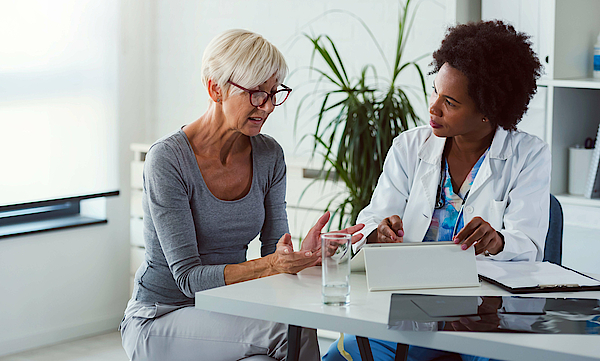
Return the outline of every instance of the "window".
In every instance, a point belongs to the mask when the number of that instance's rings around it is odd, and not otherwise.
[[[118,188],[117,78],[118,36],[118,0],[61,0],[57,1],[37,0],[1,1],[0,32],[2,36],[0,54],[0,206],[23,204],[101,193]]]

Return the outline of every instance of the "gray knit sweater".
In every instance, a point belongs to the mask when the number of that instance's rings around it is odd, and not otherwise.
[[[282,148],[274,139],[265,135],[251,136],[253,171],[253,177],[250,192],[240,200],[226,201],[215,198],[205,184],[190,144],[184,132],[180,130],[155,142],[147,154],[144,167],[144,190],[143,194],[145,259],[135,275],[133,299],[144,302],[174,304],[192,303],[195,292],[224,285],[224,265],[245,262],[248,243],[260,233],[262,257],[275,251],[277,240],[285,233],[289,231],[285,206],[286,169]]]

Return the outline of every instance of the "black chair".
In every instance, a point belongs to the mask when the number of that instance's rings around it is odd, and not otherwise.
[[[562,247],[563,225],[563,211],[560,202],[550,193],[550,211],[549,226],[546,238],[544,250],[544,256],[543,261],[548,261],[560,265],[562,261]]]
[[[560,265],[562,260],[562,247],[563,225],[563,213],[561,203],[550,193],[550,204],[549,225],[546,237],[544,251],[544,256],[543,261],[548,261]],[[408,345],[402,344],[397,344],[397,347],[395,361],[405,361],[408,353]],[[449,355],[451,360],[453,356],[458,356],[457,360],[461,360],[460,356],[456,355]]]

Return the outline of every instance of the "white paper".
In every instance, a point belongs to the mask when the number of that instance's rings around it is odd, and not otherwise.
[[[600,286],[600,281],[585,276],[578,273],[549,262],[506,262],[486,260],[477,260],[477,269],[479,274],[499,282],[511,288],[518,288],[544,286],[563,285],[594,286]]]

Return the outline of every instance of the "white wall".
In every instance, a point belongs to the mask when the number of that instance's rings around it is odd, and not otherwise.
[[[395,0],[366,1],[362,0],[318,0],[266,2],[261,0],[181,1],[156,0],[156,55],[155,91],[153,108],[154,138],[158,138],[198,118],[206,109],[207,97],[200,78],[201,57],[205,47],[212,38],[226,29],[243,28],[259,33],[274,44],[283,52],[292,73],[285,82],[295,90],[286,105],[272,114],[262,132],[273,135],[283,146],[287,157],[303,155],[310,145],[306,142],[300,150],[295,151],[295,144],[302,134],[313,131],[315,123],[310,119],[315,110],[314,106],[303,115],[299,127],[300,136],[294,138],[293,127],[296,108],[302,96],[314,88],[309,82],[308,71],[300,69],[309,65],[311,50],[309,42],[301,33],[328,34],[333,38],[351,74],[357,74],[364,65],[373,64],[377,67],[379,76],[389,78],[389,72],[372,41],[359,22],[346,13],[332,12],[322,16],[325,12],[340,9],[357,15],[368,25],[382,47],[388,62],[392,64],[396,44],[399,1]],[[455,0],[424,1],[414,1],[419,7],[414,28],[411,34],[405,56],[405,62],[426,53],[430,53],[438,47],[448,24],[455,15]],[[415,87],[419,84],[416,73],[411,70],[399,82]],[[427,108],[422,96],[414,103],[420,114],[425,117]],[[424,72],[429,72],[430,56],[419,62]],[[427,81],[428,92],[431,81]]]
[[[0,356],[61,341],[118,329],[129,296],[129,163],[133,156],[128,145],[133,142],[147,142],[151,140],[147,133],[149,116],[148,105],[151,101],[148,91],[150,66],[146,60],[151,47],[151,30],[152,12],[146,2],[132,1],[121,1],[120,6],[119,97],[118,122],[118,139],[112,139],[111,147],[118,155],[118,170],[121,196],[106,199],[107,224],[2,239],[0,245]]]
[[[128,288],[128,253],[126,213],[122,196],[107,200],[108,224],[8,238],[0,242],[0,295],[0,325],[0,356],[18,351],[85,335],[116,329],[124,309]]]

